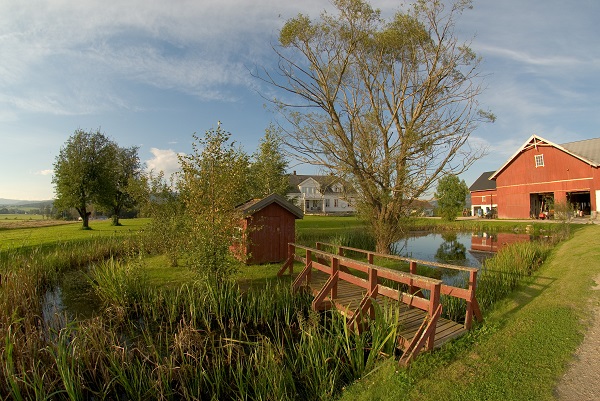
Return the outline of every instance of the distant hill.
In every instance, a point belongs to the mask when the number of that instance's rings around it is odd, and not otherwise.
[[[0,207],[8,207],[6,206],[14,207],[18,207],[39,208],[44,207],[47,205],[51,205],[55,201],[51,200],[35,201],[10,199],[0,198]]]

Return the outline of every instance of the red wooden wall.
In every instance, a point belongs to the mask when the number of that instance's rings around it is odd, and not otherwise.
[[[284,261],[287,256],[287,243],[295,241],[295,216],[290,212],[276,203],[271,204],[256,212],[252,216],[245,218],[245,225],[248,229],[247,234],[247,238],[249,242],[246,247],[246,256],[250,256],[247,261],[248,264],[274,263]]]
[[[555,203],[566,201],[567,192],[590,191],[591,204],[592,210],[596,210],[595,195],[595,189],[600,189],[600,176],[597,169],[569,154],[551,146],[538,145],[537,149],[533,147],[524,151],[513,160],[496,178],[497,190],[498,218],[530,218],[530,194],[539,193],[554,193],[554,199]],[[543,154],[545,166],[536,168],[535,155]]]

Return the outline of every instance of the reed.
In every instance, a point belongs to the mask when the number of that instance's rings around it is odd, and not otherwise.
[[[518,243],[504,248],[493,257],[485,261],[478,278],[477,289],[476,295],[480,306],[483,310],[489,309],[494,303],[510,294],[524,277],[531,275],[543,262],[549,254],[554,244],[547,242],[538,242],[532,242]]]

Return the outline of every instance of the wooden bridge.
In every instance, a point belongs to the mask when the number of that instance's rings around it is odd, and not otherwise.
[[[374,302],[381,304],[387,299],[397,301],[400,330],[398,345],[403,352],[400,363],[407,364],[423,349],[430,350],[466,333],[471,327],[473,319],[483,320],[475,295],[477,273],[478,269],[418,260],[318,242],[315,249],[291,243],[288,246],[288,258],[278,273],[279,277],[287,271],[292,275],[295,262],[301,262],[304,266],[293,282],[293,289],[296,291],[303,287],[309,287],[314,296],[312,307],[315,311],[335,308],[346,317],[349,326],[360,331],[366,328],[366,319],[373,318],[375,313]],[[415,274],[419,264],[445,269],[468,271],[469,276],[468,289],[448,285],[439,280]],[[441,317],[442,312],[441,294],[466,300],[466,312],[464,325]],[[375,258],[409,263],[409,273],[374,265]],[[360,254],[367,261],[360,261],[343,255],[348,251]],[[324,248],[332,250],[336,253],[326,252]]]

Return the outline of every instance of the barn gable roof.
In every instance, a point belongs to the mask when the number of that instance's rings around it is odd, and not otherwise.
[[[491,180],[495,180],[500,173],[515,159],[524,151],[534,147],[542,146],[540,147],[549,146],[554,147],[594,167],[600,167],[600,138],[567,143],[560,145],[554,143],[536,135],[532,135],[517,151],[514,155],[509,158],[504,165],[503,165],[488,178]]]
[[[242,204],[237,206],[236,209],[242,211],[244,214],[249,215],[261,210],[267,206],[273,203],[277,204],[288,211],[292,214],[298,219],[303,219],[303,212],[297,207],[288,201],[283,196],[276,194],[272,194],[262,199],[253,199],[246,202]]]
[[[495,171],[489,171],[483,173],[469,188],[470,192],[490,190],[496,190],[496,181],[489,179]]]

